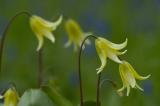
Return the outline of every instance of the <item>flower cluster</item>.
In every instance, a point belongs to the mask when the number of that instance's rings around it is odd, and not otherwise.
[[[55,30],[56,30],[56,29],[60,24],[62,21],[62,16],[60,16],[60,18],[55,22],[50,22],[45,20],[38,16],[35,15],[31,16],[30,21],[31,28],[35,34],[39,42],[37,49],[38,52],[41,48],[43,44],[43,37],[45,37],[52,41],[54,44],[55,40],[55,39],[52,33],[51,32]]]
[[[127,89],[127,96],[129,96],[130,91],[130,87],[133,88],[137,88],[141,90],[142,91],[144,90],[136,83],[136,79],[140,80],[144,80],[150,77],[150,75],[149,75],[145,77],[140,76],[128,62],[123,60],[122,62],[118,57],[120,55],[122,55],[126,53],[127,51],[128,50],[124,50],[123,52],[118,51],[124,49],[127,45],[127,41],[128,41],[126,38],[125,42],[121,43],[122,44],[117,44],[113,43],[106,39],[99,37],[95,40],[95,44],[97,52],[101,61],[101,65],[100,68],[96,69],[99,71],[97,73],[99,74],[104,68],[106,65],[107,58],[108,58],[115,62],[119,64],[119,70],[121,78],[123,83],[123,87],[122,88],[118,90],[118,92],[122,92],[126,87]]]
[[[135,79],[142,80],[149,78],[150,75],[143,77],[138,74],[128,62],[120,60],[118,56],[121,55],[125,54],[127,51],[128,50],[120,51],[123,49],[127,46],[128,39],[126,37],[126,39],[123,43],[119,44],[112,43],[112,42],[106,39],[101,37],[97,37],[97,38],[95,41],[95,47],[101,62],[101,66],[98,68],[97,69],[97,74],[101,73],[105,67],[107,62],[107,58],[108,58],[115,62],[119,64],[119,69],[121,78],[123,83],[123,87],[117,91],[120,92],[126,88],[127,88],[127,96],[128,96],[130,91],[130,87],[133,88],[137,88],[143,91],[143,89],[137,84]],[[53,43],[55,42],[55,38],[51,32],[53,31],[61,24],[62,20],[62,16],[55,22],[50,22],[45,20],[38,16],[34,15],[30,17],[30,23],[31,27],[37,38],[39,42],[37,49],[38,52],[41,48],[43,44],[43,37],[45,37],[52,41]],[[74,49],[75,51],[81,46],[82,42],[87,36],[93,34],[89,32],[87,32],[87,33],[82,30],[80,26],[76,21],[72,19],[68,19],[65,23],[65,28],[68,34],[69,39],[67,43],[66,42],[65,47],[69,47],[73,42],[74,46]],[[85,43],[86,44],[90,44],[90,41],[87,39]]]
[[[72,19],[68,19],[65,23],[65,27],[66,31],[68,34],[68,41],[65,45],[65,47],[69,47],[72,43],[76,52],[78,48],[79,50],[80,48],[80,53],[81,55],[81,51],[85,46],[82,44],[91,44],[90,40],[88,40],[89,36],[94,36],[95,40],[95,46],[96,50],[101,62],[101,66],[98,68],[97,69],[97,75],[100,75],[104,69],[107,63],[107,59],[109,59],[119,64],[119,68],[120,76],[122,80],[123,85],[122,88],[121,88],[117,90],[120,94],[126,87],[127,91],[127,96],[129,96],[130,90],[130,88],[137,88],[142,91],[144,90],[137,84],[136,80],[144,80],[150,77],[150,75],[144,77],[139,75],[131,65],[126,61],[119,58],[120,55],[124,55],[127,51],[128,50],[123,50],[127,45],[128,41],[127,37],[126,40],[122,43],[119,44],[113,43],[110,41],[102,37],[95,36],[90,32],[84,32],[76,21]],[[38,51],[40,51],[43,45],[44,39],[45,38],[49,39],[53,44],[55,41],[55,37],[52,32],[56,30],[58,26],[62,23],[63,17],[64,16],[60,16],[57,21],[54,22],[48,21],[36,15],[29,15],[30,17],[30,26],[32,30],[36,36],[38,40],[37,52]],[[19,100],[19,96],[14,87],[10,87],[4,94],[5,95],[0,95],[0,99],[4,99],[4,106],[17,106]],[[2,44],[1,44],[0,53],[0,58],[2,54],[3,44]],[[80,63],[80,57],[79,59],[79,65]],[[5,41],[1,41],[1,43],[2,43]],[[80,64],[79,66],[79,71],[80,69]],[[39,61],[40,65],[42,64]],[[6,30],[8,28],[7,26]]]

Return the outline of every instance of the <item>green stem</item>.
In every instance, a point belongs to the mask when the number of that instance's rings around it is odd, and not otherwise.
[[[98,77],[97,80],[97,94],[96,98],[97,102],[96,100],[97,106],[99,106],[101,105],[100,98],[100,89],[101,77],[101,72],[96,76]]]
[[[42,54],[43,52],[43,48],[42,48],[37,52],[38,56],[38,87],[40,88],[42,84],[43,80],[43,58]]]
[[[101,81],[101,71],[98,75],[97,82],[97,100],[96,104],[97,102],[96,106],[101,106],[100,97],[100,91],[102,86],[104,82],[108,82],[111,83],[112,86],[115,90],[117,87],[117,86],[115,82],[109,79],[106,79]]]
[[[4,32],[2,33],[2,37],[0,41],[0,73],[2,69],[2,62],[3,52],[4,44],[7,34],[8,31],[11,25],[15,19],[19,16],[24,14],[28,16],[32,16],[31,15],[30,13],[26,11],[23,11],[16,14],[16,15],[11,18],[5,28]]]
[[[82,83],[81,70],[81,56],[83,48],[84,45],[86,40],[90,37],[94,37],[92,38],[97,39],[97,37],[92,35],[87,36],[84,40],[83,40],[81,45],[80,48],[78,58],[78,70],[79,80],[80,94],[80,106],[84,106],[83,103],[83,90]]]

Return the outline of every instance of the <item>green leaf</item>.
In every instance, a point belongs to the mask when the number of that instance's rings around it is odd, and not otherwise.
[[[19,103],[18,102],[18,106],[55,106],[48,96],[41,90],[39,89],[32,89],[25,91],[25,92],[22,96]]]
[[[42,86],[42,89],[45,93],[46,91],[46,93],[54,103],[58,106],[73,106],[73,104],[64,97],[55,89],[48,86]]]

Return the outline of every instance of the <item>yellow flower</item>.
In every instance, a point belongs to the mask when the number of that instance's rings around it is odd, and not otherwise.
[[[60,16],[60,18],[55,22],[50,22],[45,20],[38,16],[35,15],[31,16],[30,21],[31,28],[35,34],[37,38],[39,43],[38,44],[37,51],[40,50],[43,44],[43,37],[45,37],[52,41],[54,44],[55,40],[55,39],[52,33],[52,31],[56,30],[57,26],[59,26],[62,21],[62,16]]]
[[[122,61],[122,62],[119,66],[120,75],[123,83],[123,87],[122,88],[118,90],[118,92],[122,92],[126,87],[127,89],[127,96],[129,96],[130,91],[130,87],[133,88],[137,88],[142,91],[144,90],[136,83],[136,79],[140,80],[144,80],[150,77],[150,75],[146,76],[147,77],[140,76],[128,62],[124,61]]]
[[[74,50],[76,51],[78,47],[80,47],[82,42],[86,36],[91,35],[91,33],[87,33],[83,32],[78,23],[75,21],[71,19],[70,19],[66,21],[65,26],[66,30],[68,34],[69,38],[68,42],[65,44],[65,47],[69,47],[73,42],[74,46]],[[90,41],[88,40],[87,39],[86,44],[90,44]]]
[[[15,88],[13,87],[11,88],[10,88],[5,92],[4,96],[0,96],[1,99],[4,98],[4,106],[17,106],[19,99],[18,93],[17,93]]]
[[[98,54],[101,61],[101,66],[96,70],[98,70],[97,74],[101,72],[104,68],[106,66],[107,58],[107,57],[117,63],[122,63],[120,59],[119,60],[118,55],[121,55],[127,52],[127,50],[126,50],[122,52],[118,51],[126,47],[127,45],[127,41],[128,41],[126,38],[125,42],[121,43],[122,44],[117,44],[113,43],[108,40],[101,37],[99,37],[95,40],[95,44],[96,50]]]

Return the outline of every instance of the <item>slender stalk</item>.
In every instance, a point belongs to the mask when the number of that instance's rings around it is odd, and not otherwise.
[[[97,80],[97,94],[96,99],[97,103],[96,101],[97,105],[98,106],[102,105],[101,104],[100,99],[100,91],[101,79],[101,72],[96,76],[98,77]]]
[[[85,43],[85,41],[90,37],[94,37],[92,38],[97,39],[97,37],[92,35],[87,36],[84,40],[83,40],[81,45],[80,48],[78,56],[78,70],[79,80],[80,94],[80,106],[84,106],[83,103],[83,90],[82,83],[81,70],[81,58],[83,47]]]
[[[43,48],[42,48],[37,52],[38,56],[38,87],[40,88],[42,84],[43,80],[43,55],[42,57],[43,52]]]
[[[97,102],[96,106],[101,106],[100,97],[100,92],[101,88],[104,83],[104,82],[108,82],[111,83],[112,87],[115,89],[117,89],[117,84],[113,81],[109,79],[106,79],[101,81],[101,73],[98,74],[97,83],[97,100],[96,104]],[[121,95],[120,93],[119,95]]]
[[[15,19],[19,16],[24,14],[28,16],[32,16],[31,15],[30,13],[26,11],[23,11],[16,14],[16,15],[11,18],[5,28],[4,32],[2,33],[2,37],[0,41],[0,71],[1,73],[2,66],[2,62],[3,52],[4,44],[7,34],[8,31],[11,25]]]
[[[116,88],[117,90],[117,86],[116,82],[113,81],[109,79],[106,79],[102,80],[100,84],[100,89],[104,83],[105,82],[109,82],[115,90]]]

